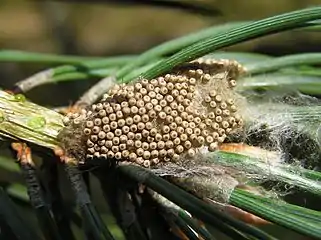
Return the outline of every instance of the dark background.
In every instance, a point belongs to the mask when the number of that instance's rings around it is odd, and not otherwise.
[[[89,0],[34,1],[22,0],[1,0],[0,5],[0,49],[15,49],[46,53],[87,55],[94,56],[110,56],[122,54],[138,54],[158,44],[170,39],[217,24],[236,21],[254,20],[318,4],[320,0],[284,0],[280,1],[260,0],[250,0],[244,1],[234,0],[218,1],[210,0],[181,1],[182,3],[198,5],[209,11],[214,9],[214,14],[205,15],[200,13],[162,7],[150,6],[153,1]],[[320,43],[321,35],[314,33],[294,31],[275,35],[246,43],[240,44],[225,50],[252,51],[276,55],[280,55],[299,52],[321,51]],[[36,89],[30,93],[27,97],[42,104],[59,105],[69,104],[73,101],[87,88],[94,83],[79,81],[67,83],[54,84]],[[0,63],[0,88],[10,88],[15,82],[48,67],[33,64]],[[132,4],[146,1],[150,4]],[[123,2],[131,2],[128,6]],[[220,11],[220,15],[215,14]]]
[[[94,3],[97,1],[38,1],[16,0],[0,0],[0,49],[11,49],[48,53],[99,56],[108,56],[134,54],[138,54],[163,42],[203,28],[226,22],[235,21],[255,20],[285,12],[319,4],[321,0],[283,0],[279,1],[263,0],[249,0],[245,1],[235,0],[207,0],[181,1],[187,3],[195,3],[220,12],[220,15],[204,15],[181,10],[149,6],[116,4],[124,1],[98,1],[104,3]],[[292,31],[237,45],[224,50],[259,52],[274,55],[280,55],[304,52],[312,52],[321,51],[321,35],[314,32],[306,32]],[[52,84],[40,87],[27,94],[30,99],[40,104],[56,106],[68,105],[75,101],[79,95],[96,81],[73,81],[71,82]],[[48,67],[40,64],[6,63],[0,63],[0,88],[11,88],[14,83]],[[102,216],[111,222],[106,205],[100,201],[102,197],[100,191],[93,191],[93,198],[98,209],[106,213]],[[294,234],[277,227],[272,229],[281,239],[304,239]],[[35,217],[27,205],[22,204],[18,207],[22,210],[34,225]],[[24,182],[19,176],[10,176],[1,171],[0,181],[11,179]],[[94,189],[97,184],[95,180],[91,183]],[[112,231],[119,233],[116,227]]]

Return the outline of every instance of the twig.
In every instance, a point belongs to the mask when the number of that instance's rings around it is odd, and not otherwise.
[[[101,80],[87,91],[84,93],[76,103],[75,105],[78,106],[87,106],[92,104],[98,100],[105,92],[114,85],[116,81],[115,77],[110,76],[110,77],[103,78],[102,80]]]
[[[77,203],[83,215],[83,221],[89,225],[91,232],[93,239],[101,239],[112,240],[114,239],[112,235],[105,225],[102,221],[96,210],[92,204],[84,182],[77,166],[73,163],[68,163],[68,161],[65,165],[65,171],[69,179],[73,190],[76,196]]]
[[[25,93],[38,86],[48,83],[52,82],[52,78],[54,74],[54,73],[53,69],[47,69],[36,74],[15,84],[16,87],[15,92]]]
[[[36,170],[31,155],[31,150],[26,144],[22,143],[12,143],[12,147],[17,153],[17,158],[20,164],[21,169],[23,174],[26,181],[27,188],[30,201],[37,213],[38,221],[41,226],[41,229],[47,240],[48,239],[56,239],[58,240],[62,239],[57,228],[56,224],[51,215],[49,206],[46,204],[42,190],[39,182],[36,176]]]

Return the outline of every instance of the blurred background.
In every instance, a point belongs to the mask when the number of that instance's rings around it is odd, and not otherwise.
[[[58,1],[44,0],[1,0],[0,5],[0,49],[14,49],[46,53],[100,56],[110,56],[124,54],[138,54],[165,41],[211,26],[232,21],[242,21],[258,19],[318,4],[319,0],[284,0],[278,1],[262,0],[258,1],[254,0],[243,1],[233,0],[222,1],[218,0],[171,1],[135,0],[62,0]],[[299,52],[319,51],[321,37],[314,33],[295,31],[286,33],[278,34],[235,46],[224,50],[249,51],[278,55]],[[76,85],[72,83],[63,83],[63,89],[59,86],[60,84],[42,87],[28,96],[34,100],[43,104],[60,105],[72,102],[87,88],[93,83],[78,81]],[[0,70],[1,88],[9,88],[17,81],[48,67],[34,64],[0,63]],[[180,6],[164,2],[179,2]],[[170,7],[160,5],[175,5]],[[58,92],[60,97],[56,98]]]
[[[162,1],[157,1],[157,6],[153,6],[156,1],[148,0],[139,1],[121,0],[62,0],[58,1],[42,0],[0,0],[0,50],[6,50],[11,49],[46,53],[94,56],[108,56],[138,54],[168,40],[214,25],[235,21],[255,20],[270,16],[319,4],[320,0],[281,0],[277,1],[265,0],[249,0],[245,1],[233,0],[208,0],[180,1],[181,6],[170,7],[160,6]],[[314,32],[302,32],[296,30],[237,45],[223,50],[230,51],[247,51],[275,55],[280,55],[303,52],[321,52],[321,35]],[[33,90],[27,94],[28,98],[40,104],[54,106],[64,106],[72,103],[88,88],[97,80],[91,81],[75,81],[46,85]],[[18,81],[47,68],[47,65],[18,63],[4,63],[0,62],[0,88],[9,89]],[[107,210],[105,204],[101,200],[101,192],[93,191],[96,206],[104,212]],[[287,239],[295,236],[299,239],[304,239],[293,233],[285,232],[277,227],[270,230],[278,232],[280,239]],[[12,179],[23,182],[20,175],[8,176],[6,172],[1,172],[0,182]],[[18,207],[25,212],[30,220],[35,224],[35,217],[30,209],[23,204]],[[95,180],[91,182],[93,189],[98,185]],[[110,215],[107,214],[103,216],[109,219]],[[113,218],[107,221],[114,222]]]

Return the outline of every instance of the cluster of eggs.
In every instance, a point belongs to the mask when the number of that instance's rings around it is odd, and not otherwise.
[[[70,114],[65,123],[72,121],[74,125],[82,124],[83,141],[86,147],[86,159],[97,158],[113,159],[132,162],[145,167],[150,167],[160,162],[173,161],[178,161],[181,156],[188,157],[193,157],[201,147],[207,147],[209,151],[215,151],[219,144],[223,142],[228,134],[242,126],[242,119],[238,112],[236,92],[232,91],[236,84],[235,77],[232,72],[226,69],[227,64],[233,70],[240,68],[238,63],[224,60],[220,61],[209,61],[197,60],[182,68],[164,76],[149,80],[141,79],[131,84],[116,84],[106,93],[101,101],[77,114]]]

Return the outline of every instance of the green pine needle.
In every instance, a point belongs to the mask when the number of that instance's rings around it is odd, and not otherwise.
[[[190,61],[224,47],[230,46],[234,44],[246,41],[251,39],[270,34],[295,28],[306,22],[316,20],[321,18],[321,7],[315,7],[278,15],[243,25],[230,29],[223,34],[218,34],[196,43],[189,46],[161,62],[141,75],[141,77],[149,79],[160,75],[171,70],[172,68],[185,62]],[[123,81],[127,82],[131,80],[124,77]]]
[[[269,201],[269,204],[265,203],[268,201],[264,198],[251,194],[239,189],[235,189],[230,198],[230,203],[234,205],[257,215],[265,219],[303,234],[307,236],[318,238],[321,236],[321,224],[320,226],[321,217],[320,213],[316,212],[314,214],[317,218],[312,220],[308,217],[304,217],[304,215],[295,214],[291,213],[299,210],[297,206],[290,211],[288,211],[291,205],[286,203],[286,210],[283,209],[281,204],[273,203],[273,201]],[[302,208],[301,213],[305,210]]]

